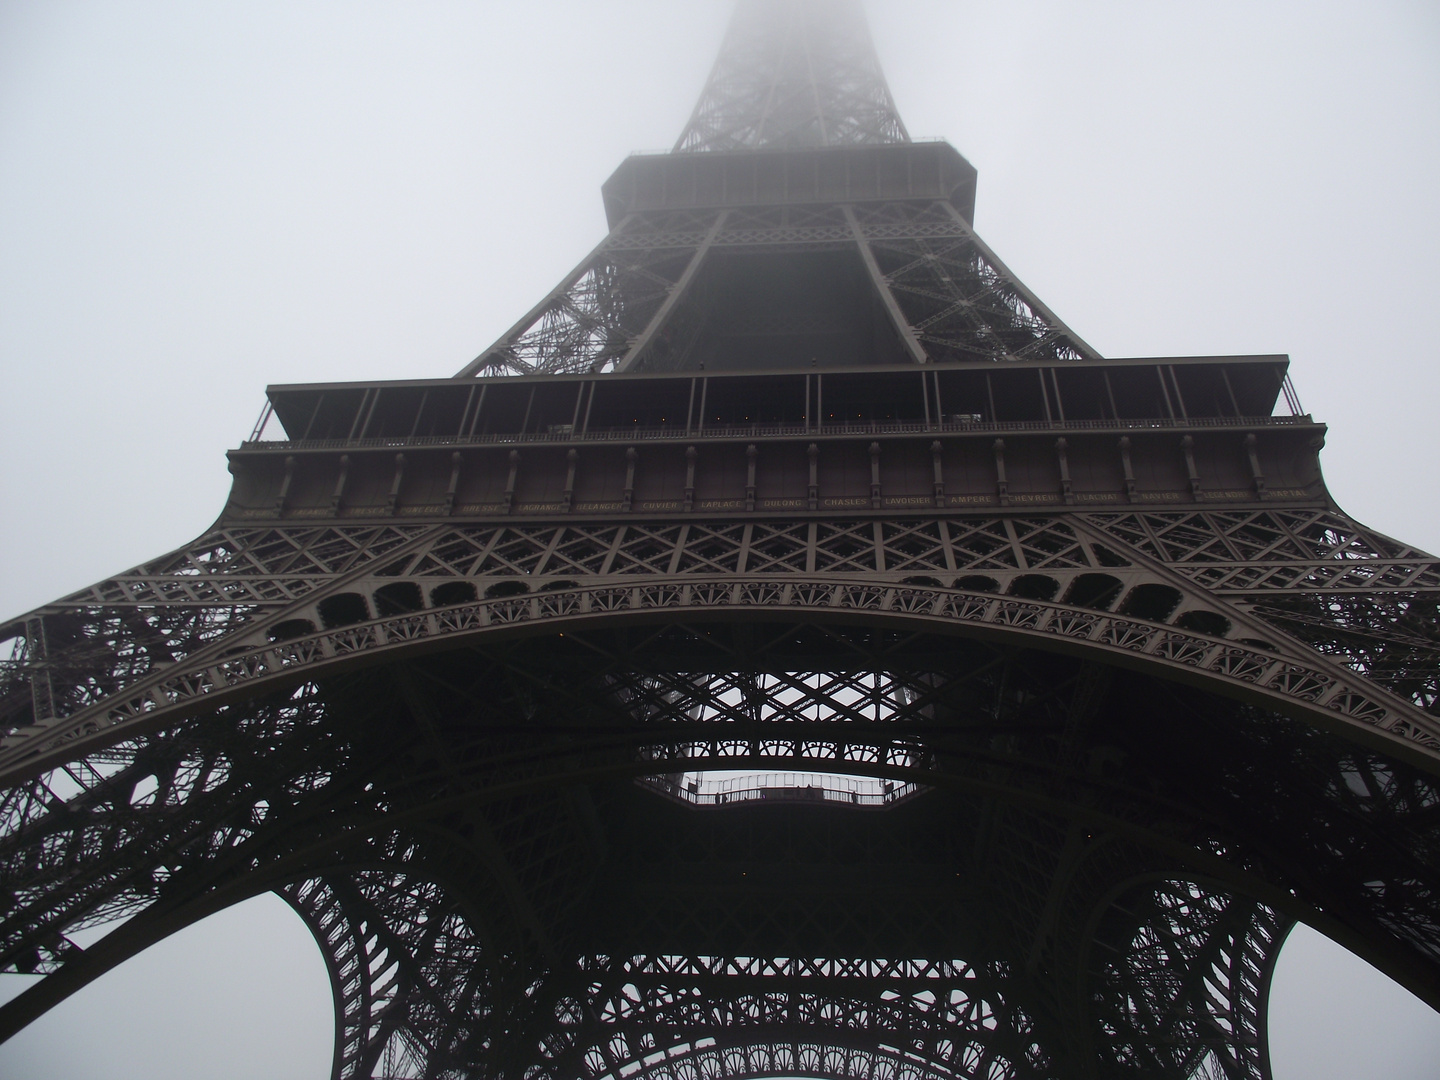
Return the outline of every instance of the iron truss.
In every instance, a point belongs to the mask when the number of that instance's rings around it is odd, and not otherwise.
[[[340,1011],[336,1076],[751,1076],[786,1062],[810,1062],[817,1075],[956,1076],[1192,1075],[1264,1076],[1263,1003],[1270,962],[1293,914],[1407,938],[1399,954],[1440,955],[1432,901],[1416,881],[1434,880],[1433,781],[1277,714],[1101,664],[1019,647],[809,619],[775,624],[654,624],[501,641],[339,673],[143,734],[10,789],[4,804],[5,963],[49,975],[0,1014],[9,1029],[174,928],[253,893],[278,888],[311,925],[328,961]],[[914,782],[924,794],[878,814],[795,806],[669,811],[640,779],[683,768],[785,768],[798,764]],[[70,942],[76,929],[129,918],[85,950]],[[1292,766],[1279,791],[1265,761],[1279,755]],[[758,707],[752,691],[764,677],[784,683]],[[1155,726],[1154,695],[1181,724]]]
[[[12,768],[83,735],[189,708],[215,693],[246,692],[246,684],[283,680],[360,648],[388,649],[517,621],[544,622],[612,611],[814,604],[957,618],[1047,637],[1074,636],[1173,663],[1276,692],[1278,701],[1314,702],[1427,747],[1436,745],[1430,720],[1440,709],[1440,646],[1434,613],[1440,573],[1436,560],[1326,510],[1194,510],[904,520],[631,522],[232,526],[208,535],[187,548],[41,609],[15,623],[3,697],[7,735],[0,752]],[[336,622],[348,601],[359,627]],[[726,590],[743,576],[755,591]]]
[[[906,142],[910,139],[896,109],[871,42],[860,3],[849,0],[821,5],[798,0],[750,1],[738,6],[718,58],[688,124],[675,144],[674,152],[724,151]]]
[[[1056,468],[1054,512],[1013,512],[1004,439],[986,440],[985,510],[942,492],[942,453],[884,453],[911,496],[886,503],[878,441],[862,443],[822,504],[819,440],[796,459],[794,500],[758,498],[755,445],[736,444],[735,499],[696,503],[693,446],[676,503],[635,501],[636,449],[585,459],[620,501],[576,503],[577,449],[555,458],[557,503],[515,503],[519,450],[491,463],[510,479],[492,517],[458,496],[463,455],[338,459],[323,492],[295,446],[240,464],[236,487],[277,484],[183,549],[0,626],[0,967],[42,977],[0,1010],[0,1039],[162,937],[252,895],[279,892],[311,927],[327,964],[338,1012],[333,1077],[588,1080],[1269,1078],[1264,1017],[1271,967],[1292,921],[1305,919],[1440,1007],[1440,560],[1361,527],[1324,501],[1320,474],[1267,490],[1255,433],[1228,458],[1189,434],[1140,468],[1174,476],[1138,492],[1129,435],[1105,461],[1050,433],[1067,362],[1100,359],[1003,265],[971,229],[975,171],[948,145],[912,143],[895,111],[856,3],[744,2],[676,151],[630,159],[605,186],[611,235],[462,375],[818,368],[1031,360],[1036,404],[1016,405],[1011,472]],[[1206,383],[1164,372],[1123,411],[1132,426],[1203,428],[1266,416],[1284,366],[1259,364],[1236,387],[1221,365]],[[1075,505],[1071,467],[1123,472],[1102,508]],[[321,388],[352,399],[351,437],[363,440],[382,388]],[[526,409],[513,434],[573,438],[576,426]],[[945,426],[938,375],[921,374],[923,430]],[[1233,509],[1202,503],[1201,465],[1227,480]],[[446,430],[475,429],[472,383]],[[1104,394],[1096,424],[1122,416],[1107,374]],[[341,512],[360,498],[381,499],[368,522]],[[1026,456],[1022,433],[1044,430],[1044,454]],[[712,778],[751,775],[742,799]],[[413,439],[431,390],[414,388]],[[804,774],[804,787],[773,788],[771,774]],[[801,436],[813,430],[806,374]],[[424,497],[401,507],[402,480]]]
[[[754,1076],[796,1061],[820,1075],[1068,1076],[1074,1059],[1112,1063],[1096,1074],[1264,1076],[1263,1002],[1269,967],[1291,918],[1305,917],[1434,999],[1440,944],[1435,896],[1435,636],[1436,561],[1328,511],[1272,508],[822,521],[467,523],[232,527],[19,620],[5,685],[9,787],[4,804],[5,963],[47,977],[7,1010],[10,1030],[160,936],[250,894],[278,889],[316,930],[341,1004],[335,1075]],[[826,857],[831,907],[783,879],[758,897],[704,875],[752,859],[758,877],[796,862],[794,849],[756,860],[754,813],[791,815],[803,833],[811,816],[855,811],[804,805],[674,809],[670,835],[636,838],[633,826],[680,776],[717,769],[875,776],[919,794],[866,820],[945,812],[932,849],[911,855],[862,897],[851,891],[909,842],[896,835]],[[897,982],[821,977],[858,956],[892,957]],[[745,976],[746,957],[812,957],[785,983]],[[955,960],[917,985],[903,968],[939,940]],[[657,877],[658,852],[685,855],[686,882]],[[123,921],[86,950],[72,943],[77,930]],[[936,883],[987,881],[983,898],[948,892]],[[1358,612],[1355,625],[1310,617],[1305,612]],[[510,1045],[535,1049],[533,1061],[504,1058]]]
[[[715,301],[705,276],[727,258],[830,251],[854,254],[866,273],[870,295],[884,308],[909,360],[921,362],[966,360],[1043,361],[1094,359],[1099,355],[1045,306],[999,259],[950,202],[921,200],[634,213],[621,220],[607,237],[554,291],[458,375],[545,374],[693,369],[700,361],[699,347],[716,323]],[[791,310],[779,332],[812,330],[793,321],[802,315]],[[812,317],[823,322],[836,316],[823,312]]]

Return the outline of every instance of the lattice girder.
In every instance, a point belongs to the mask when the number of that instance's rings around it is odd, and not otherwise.
[[[849,252],[874,269],[867,284],[874,302],[891,309],[896,331],[913,343],[911,360],[1063,361],[1096,359],[1099,355],[1034,295],[976,235],[951,203],[924,200],[636,213],[625,216],[608,236],[554,291],[458,375],[565,374],[627,370],[672,370],[696,368],[696,339],[723,320],[727,334],[741,332],[749,308],[718,307],[709,293],[714,261],[736,256],[782,258],[796,253]],[[811,312],[816,323],[774,328],[788,332],[837,330],[834,313]],[[804,310],[790,312],[792,320],[805,317]]]
[[[1291,920],[1306,919],[1440,1008],[1440,560],[1357,525],[1329,503],[1315,454],[1324,430],[1299,408],[1282,357],[1104,361],[1012,273],[972,229],[975,171],[949,144],[911,142],[881,73],[858,0],[742,0],[695,111],[671,154],[631,156],[603,186],[610,234],[546,297],[451,381],[271,389],[285,442],[249,441],[231,456],[237,484],[218,525],[191,545],[0,626],[0,967],[42,977],[0,1011],[0,1039],[162,936],[262,891],[279,891],[315,933],[336,995],[334,1078],[481,1077],[510,1080],[1072,1080],[1162,1076],[1268,1080],[1265,1016],[1270,971]]]
[[[487,868],[480,877],[453,883],[473,900],[465,915],[477,933],[508,942],[541,965],[570,939],[553,928],[566,925],[567,913],[586,909],[586,882],[598,856],[583,853],[608,848],[619,859],[613,828],[601,826],[599,842],[583,823],[597,813],[601,822],[611,821],[610,796],[600,796],[597,811],[584,811],[553,795],[534,800],[543,787],[567,776],[588,777],[582,783],[620,784],[605,790],[630,793],[628,801],[658,798],[628,784],[630,778],[656,768],[660,748],[688,767],[802,769],[879,774],[902,782],[908,777],[931,792],[906,805],[923,811],[927,799],[956,797],[982,820],[982,803],[999,796],[1002,805],[1016,799],[1049,822],[1030,825],[1012,810],[1001,818],[1027,838],[994,835],[985,849],[1006,860],[1027,849],[1030,869],[1021,875],[999,867],[966,871],[965,880],[1019,880],[1035,875],[1035,892],[1007,895],[1006,906],[1018,920],[1007,939],[1020,968],[1033,961],[1046,979],[1084,970],[1084,961],[1045,942],[1087,940],[1087,934],[1062,932],[1070,923],[1086,924],[1103,884],[1142,871],[1164,877],[1164,867],[1191,843],[1196,851],[1227,851],[1223,859],[1200,855],[1190,871],[1230,873],[1236,887],[1252,888],[1263,881],[1295,882],[1300,889],[1332,889],[1319,908],[1306,910],[1307,918],[1347,918],[1353,927],[1360,903],[1383,865],[1393,873],[1397,858],[1432,845],[1434,790],[1415,774],[1363,757],[1342,758],[1294,725],[1280,727],[1241,708],[1233,714],[1236,726],[1221,733],[1204,728],[1215,709],[1182,696],[1166,708],[1173,716],[1193,708],[1196,718],[1181,727],[1192,731],[1183,745],[1115,750],[1116,735],[1090,730],[1115,709],[1097,704],[1096,694],[1120,694],[1116,701],[1154,700],[1154,692],[1123,692],[1085,676],[1086,669],[1058,668],[1043,654],[1010,655],[994,646],[975,647],[959,662],[954,646],[903,635],[846,634],[837,626],[817,626],[807,635],[763,624],[722,639],[703,625],[687,636],[660,630],[586,637],[567,632],[565,652],[542,663],[533,643],[499,650],[477,668],[475,652],[396,668],[391,685],[371,674],[347,676],[317,699],[333,710],[364,700],[369,720],[357,725],[349,714],[328,720],[307,705],[313,731],[292,721],[289,737],[256,730],[253,754],[266,771],[265,787],[236,788],[245,775],[259,776],[259,770],[228,766],[224,783],[208,791],[197,775],[183,801],[152,816],[150,836],[173,835],[187,819],[200,825],[221,806],[269,804],[241,835],[235,834],[233,810],[213,838],[193,850],[216,853],[233,872],[270,880],[292,862],[270,863],[268,870],[247,853],[271,850],[271,837],[286,836],[285,852],[295,852],[296,823],[281,806],[301,807],[308,797],[315,815],[329,802],[355,817],[354,787],[336,787],[337,776],[358,774],[373,778],[354,835],[368,835],[364,814],[381,824],[407,818],[406,805],[435,807],[437,776],[427,764],[445,747],[452,747],[438,780],[443,784],[474,785],[489,806],[483,821],[489,840],[472,833],[463,843],[470,854],[457,861],[453,830],[381,839],[377,850],[367,840],[363,857],[392,859],[399,852],[430,853],[415,866],[458,866],[478,859]],[[126,883],[130,879],[104,868],[143,865],[153,849],[143,835],[104,853],[86,855],[86,835],[123,835],[106,816],[124,812],[130,801],[114,794],[132,784],[138,765],[97,779],[91,792],[76,794],[70,801],[79,806],[110,806],[113,810],[78,815],[67,806],[32,811],[7,841],[9,874],[26,865],[39,892],[71,889],[77,864],[94,864],[97,891],[145,903]],[[1199,791],[1234,793],[1234,810],[1200,813],[1207,821],[1235,818],[1229,832],[1220,840],[1170,802],[1127,805],[1139,791],[1126,776],[1148,774],[1162,762],[1213,761],[1212,768],[1234,771],[1238,763],[1263,761],[1277,753],[1287,754],[1297,778],[1313,775],[1303,796],[1297,788],[1285,816],[1276,817],[1274,838],[1256,840],[1260,850],[1282,837],[1309,845],[1282,866],[1269,855],[1246,854],[1257,791],[1272,783],[1267,777],[1189,778]],[[695,701],[718,701],[745,682],[733,673],[755,663],[761,656],[793,691],[809,693],[811,704],[795,699],[772,716],[722,710],[709,713],[695,709]],[[537,717],[565,717],[556,756],[532,736],[519,743],[508,733],[489,746],[473,736],[457,739],[454,724],[475,708],[500,709],[499,731],[513,731],[515,723],[537,724]],[[1434,950],[1433,899],[1399,881],[1366,918],[1395,921],[1403,934],[1428,936]],[[642,873],[618,868],[603,891],[613,894],[615,881],[634,881],[641,895],[625,901],[629,914],[618,922],[600,905],[597,926],[663,927],[676,925]],[[701,844],[697,833],[680,845],[702,865],[717,865],[715,851],[755,849],[754,836],[730,836],[725,813],[679,807],[674,823],[712,821],[720,831]],[[372,745],[350,751],[355,765],[338,770],[301,768],[299,780],[289,783],[275,773],[279,761],[336,761],[321,735],[335,729],[371,732]],[[1071,798],[1069,805],[1086,807],[1086,829],[1116,836],[1067,870],[1067,825],[1051,816]],[[863,703],[857,708],[857,686],[878,687],[870,700],[891,702],[890,731],[880,737]],[[41,918],[39,906],[25,941],[37,941],[68,928],[75,915],[68,909]],[[697,907],[693,926],[724,935],[737,926],[764,927],[758,916],[737,914],[730,920],[713,918]],[[1074,996],[1061,982],[1030,1005],[1042,1021]],[[174,902],[187,879],[182,872],[159,882],[159,894]],[[315,848],[310,858],[332,866],[354,858],[331,848]],[[648,662],[628,683],[616,683],[615,672],[642,655]],[[872,920],[871,933],[902,934],[904,918],[887,927],[884,920]],[[641,727],[620,739],[642,699],[647,703]],[[1008,693],[1012,702],[997,716],[983,701]],[[1434,877],[1432,871],[1418,866],[1399,875],[1410,882]],[[1341,878],[1354,881],[1353,891],[1343,900],[1332,890]],[[890,674],[884,686],[857,677],[864,670]],[[1038,931],[1048,909],[1057,912],[1054,932]],[[30,853],[47,850],[53,872],[44,871]],[[704,893],[679,892],[673,902],[693,905]],[[59,967],[87,962],[82,954],[54,958]],[[1349,830],[1356,844],[1337,851],[1334,840]],[[821,677],[784,676],[784,672],[805,672],[804,656]],[[1160,783],[1161,790],[1173,792],[1182,782],[1178,775]],[[679,677],[674,672],[714,670],[713,677]],[[866,908],[840,893],[841,906],[856,912]],[[1110,781],[1097,780],[1096,762],[1104,762],[1101,775],[1121,769]],[[869,743],[879,753],[859,754],[846,751]],[[390,1045],[390,1035],[376,1036],[366,1046]],[[309,796],[276,797],[278,791],[310,792]],[[964,717],[988,717],[978,730]],[[1162,996],[1151,1011],[1157,1017],[1166,1007]],[[883,824],[896,809],[868,819]],[[893,839],[875,849],[901,850]],[[1205,749],[1223,745],[1227,751],[1206,756]],[[1378,815],[1356,832],[1354,821]],[[924,667],[948,656],[947,667]],[[822,706],[828,719],[817,718],[813,708]],[[768,899],[771,916],[784,912]],[[474,805],[475,796],[465,796],[458,804]],[[355,689],[339,692],[346,681],[355,683]],[[76,832],[75,821],[86,820],[85,829]],[[513,756],[521,745],[528,749],[519,759]],[[996,742],[996,731],[1013,733]],[[499,861],[483,852],[498,849]],[[833,666],[837,657],[848,657],[840,667]],[[392,715],[391,726],[376,721]],[[185,726],[193,734],[198,719]],[[781,729],[759,738],[766,728]],[[1238,861],[1226,872],[1226,859]],[[1377,834],[1391,838],[1378,845]],[[560,855],[572,845],[575,855]],[[415,749],[397,754],[407,743]],[[1176,844],[1186,834],[1195,839]]]
[[[616,531],[603,558],[601,582],[555,581],[555,588],[526,598],[499,597],[312,632],[326,610],[323,596],[275,615],[188,658],[131,682],[124,690],[62,718],[34,722],[10,735],[7,757],[15,768],[40,751],[61,761],[76,737],[104,742],[177,713],[289,684],[364,654],[378,656],[461,636],[502,633],[519,624],[563,626],[623,615],[762,613],[798,609],[873,612],[878,616],[1062,643],[1068,640],[1148,666],[1162,668],[1311,715],[1325,725],[1347,724],[1363,738],[1397,739],[1422,754],[1440,743],[1425,713],[1299,644],[1214,635],[1217,616],[1230,634],[1275,637],[1274,628],[1195,590],[1188,582],[1151,573],[1150,584],[1117,567],[1109,573],[1076,565],[1087,550],[1058,522],[1045,545],[1010,524],[1018,573],[1008,573],[1009,597],[973,590],[1000,588],[997,574],[957,576],[952,590],[940,578],[897,571],[889,583],[867,583],[866,561],[884,559],[885,530],[838,526],[826,533],[835,560],[822,571],[803,572],[812,556],[801,537],[820,536],[812,527],[769,528],[762,541],[747,527],[739,540],[746,567],[714,580],[655,575],[638,588],[625,583],[626,571],[646,570],[676,553],[662,531],[641,529],[634,538],[641,550],[627,563],[622,552],[628,536]],[[1076,592],[1100,578],[1123,587],[1128,576],[1138,596],[1145,587],[1167,589],[1171,608],[1183,608],[1187,592],[1211,621],[1169,624],[1107,610],[1119,589],[1088,602]],[[890,530],[897,563],[913,571],[915,528]],[[1055,596],[1062,572],[1081,604],[1031,599],[1041,587]],[[393,572],[371,580],[378,606],[404,572]],[[356,596],[357,577],[335,586],[331,595]],[[279,640],[273,627],[299,628],[302,636]],[[983,559],[992,566],[1000,549],[985,541]]]
[[[738,7],[716,62],[689,123],[675,145],[676,153],[906,142],[910,139],[897,113],[873,49],[860,4],[846,0],[820,4],[791,0],[763,3],[750,0]]]

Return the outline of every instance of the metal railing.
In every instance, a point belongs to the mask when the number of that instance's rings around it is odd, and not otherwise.
[[[759,802],[774,803],[826,804],[871,808],[891,806],[924,790],[917,784],[831,774],[805,773],[744,774],[703,788],[697,781],[678,782],[662,776],[641,777],[640,781],[643,785],[695,806],[723,806]]]
[[[613,428],[578,432],[571,430],[455,436],[388,436],[347,439],[274,440],[248,439],[241,444],[241,450],[397,449],[410,447],[685,441],[717,439],[810,438],[842,436],[1041,432],[1179,430],[1211,428],[1247,428],[1306,425],[1315,423],[1309,414],[1290,416],[1121,419],[1049,421],[861,421],[815,425],[772,423],[714,425],[690,430],[678,426]]]

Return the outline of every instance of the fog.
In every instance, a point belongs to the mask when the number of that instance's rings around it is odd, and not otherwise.
[[[543,295],[605,234],[598,186],[629,150],[670,146],[686,120],[723,33],[729,0],[509,4],[429,0],[425,3],[0,0],[0,612],[10,616],[185,543],[213,521],[229,487],[223,453],[249,433],[268,382],[444,376],[458,370]],[[1200,4],[871,1],[871,27],[898,106],[912,135],[947,137],[980,171],[975,227],[1012,269],[1085,339],[1108,356],[1288,352],[1304,407],[1332,427],[1321,459],[1337,501],[1366,524],[1432,551],[1440,549],[1434,414],[1440,395],[1436,294],[1440,294],[1440,8],[1425,0]],[[330,1005],[322,961],[296,918],[273,897],[216,916],[113,971],[0,1048],[0,1075],[19,1078],[324,1077],[329,1071]],[[1277,1080],[1433,1077],[1440,1052],[1440,1016],[1311,931],[1299,931],[1282,955],[1271,1013]],[[23,977],[2,976],[0,993],[18,993]]]

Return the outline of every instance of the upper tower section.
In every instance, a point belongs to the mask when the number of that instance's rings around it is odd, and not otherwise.
[[[982,362],[1092,360],[1099,356],[1014,276],[972,230],[976,170],[946,142],[911,142],[881,71],[860,0],[740,0],[719,53],[691,117],[671,152],[630,155],[602,186],[610,235],[545,298],[457,374],[461,377],[788,370]]]
[[[910,142],[908,133],[898,114],[872,44],[859,0],[740,0],[719,55],[690,120],[673,148],[678,153],[868,145]]]

